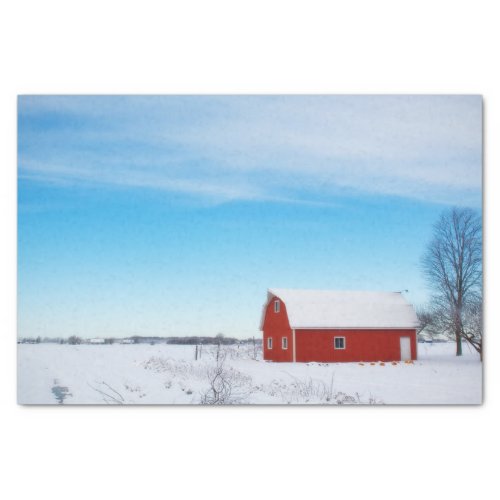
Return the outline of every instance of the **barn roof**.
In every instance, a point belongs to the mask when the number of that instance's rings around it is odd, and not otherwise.
[[[298,289],[268,289],[268,303],[274,297],[281,299],[285,304],[291,328],[391,328],[414,328],[418,325],[418,321],[413,306],[409,304],[400,292],[355,291],[310,290]]]

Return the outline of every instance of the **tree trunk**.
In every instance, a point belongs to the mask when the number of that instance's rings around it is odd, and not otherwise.
[[[456,356],[461,356],[462,354],[462,349],[461,336],[459,331],[457,331],[455,332],[456,338]]]

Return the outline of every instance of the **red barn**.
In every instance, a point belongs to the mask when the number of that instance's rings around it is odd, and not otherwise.
[[[401,361],[417,359],[417,340],[416,329],[418,322],[414,309],[399,292],[336,291],[285,289],[268,290],[267,301],[263,309],[260,329],[263,331],[263,352],[264,360],[285,362],[348,362],[371,361]]]

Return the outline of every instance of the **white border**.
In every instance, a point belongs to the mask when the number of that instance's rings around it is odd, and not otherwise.
[[[132,498],[157,496],[159,492],[172,497],[231,498],[254,499],[257,494],[299,499],[325,496],[333,486],[317,478],[330,477],[333,469],[343,481],[335,481],[335,494],[351,497],[354,484],[358,498],[419,500],[432,494],[462,500],[490,497],[498,489],[496,460],[491,450],[499,449],[500,394],[495,388],[500,372],[494,353],[500,352],[500,324],[493,308],[500,296],[498,233],[493,218],[500,210],[500,198],[492,194],[500,184],[500,143],[500,82],[496,51],[500,43],[495,2],[456,3],[451,1],[305,2],[252,2],[251,6],[227,1],[170,3],[88,2],[68,5],[57,1],[37,2],[3,2],[0,13],[1,78],[1,153],[0,212],[4,242],[0,261],[2,281],[0,353],[2,470],[7,471],[0,485],[2,496],[44,499]],[[486,403],[484,407],[268,408],[20,408],[15,405],[16,227],[16,104],[17,93],[266,93],[479,93],[485,95],[487,228],[486,235]],[[475,463],[466,476],[457,477],[457,463],[467,463],[472,456]],[[332,435],[332,419],[345,431]],[[221,479],[224,488],[212,488]],[[294,480],[275,481],[276,476]]]

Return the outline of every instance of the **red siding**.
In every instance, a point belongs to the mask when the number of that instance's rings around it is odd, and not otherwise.
[[[293,345],[292,332],[289,323],[285,305],[280,299],[272,299],[267,306],[265,316],[263,337],[263,356],[264,360],[287,362],[293,361]],[[274,304],[275,300],[279,300],[280,304],[280,310],[278,313],[274,312]],[[282,337],[288,338],[288,349],[282,349]],[[267,348],[267,340],[270,336],[273,340],[272,350]]]
[[[417,338],[415,329],[386,330],[382,329],[336,329],[314,330],[301,330],[297,329],[295,333],[296,348],[296,362],[324,362],[397,361],[401,360],[400,343],[400,337],[410,337],[411,355],[412,360],[417,359]],[[283,362],[293,362],[293,339],[285,304],[277,298],[273,298],[266,307],[263,328],[263,354],[264,360]],[[345,337],[345,349],[334,349],[334,340],[336,336]],[[288,338],[288,349],[282,349],[282,337]],[[273,349],[268,349],[266,340],[271,337],[273,341]],[[280,310],[277,314],[274,309],[274,304],[277,299],[280,303]]]
[[[410,337],[411,353],[412,360],[416,360],[416,333],[415,329],[389,330],[366,330],[362,329],[356,330],[352,329],[346,330],[296,330],[296,362],[343,362],[366,361],[397,361],[401,360],[400,347],[400,337]],[[334,349],[334,340],[336,336],[345,337],[345,349]]]

